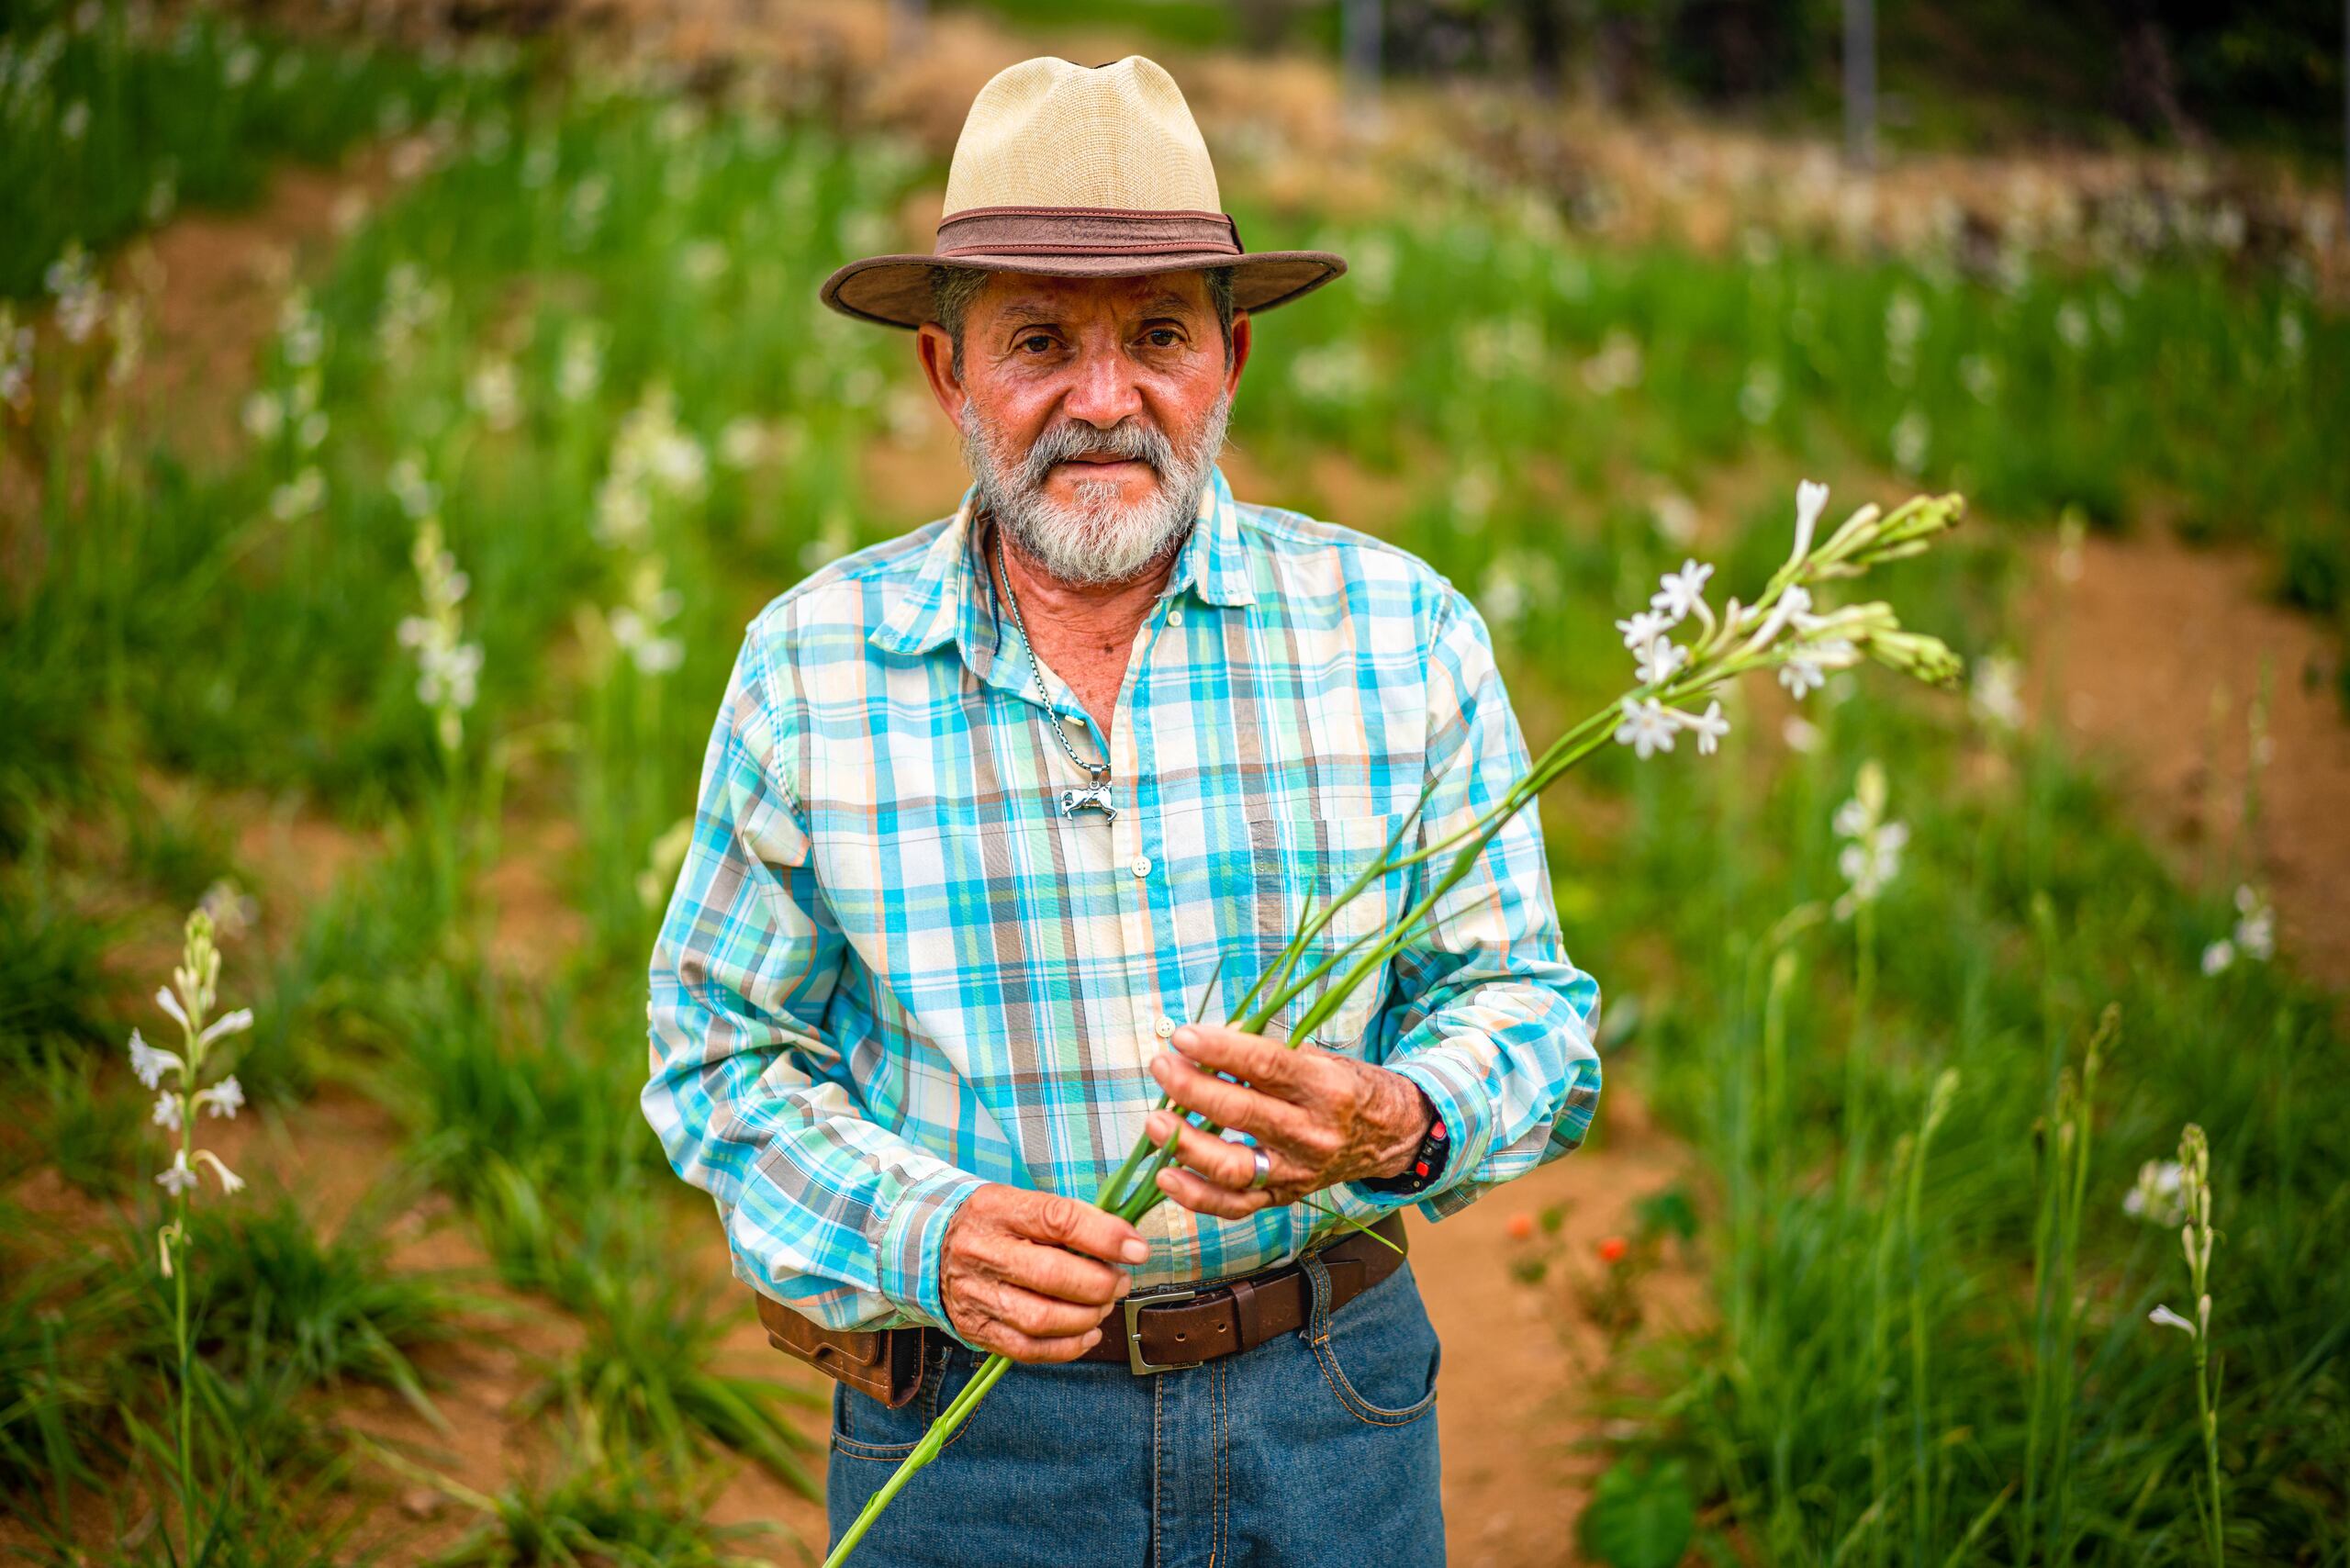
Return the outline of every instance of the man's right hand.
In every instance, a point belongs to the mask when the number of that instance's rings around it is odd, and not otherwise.
[[[1024,1362],[1062,1362],[1073,1360],[1099,1340],[1103,1316],[1131,1289],[1131,1277],[1114,1264],[1147,1260],[1148,1247],[1133,1225],[1075,1199],[990,1183],[974,1190],[955,1212],[943,1242],[941,1291],[951,1325],[966,1341]]]

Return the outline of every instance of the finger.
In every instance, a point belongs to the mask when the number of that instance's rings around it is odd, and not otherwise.
[[[1148,1260],[1148,1245],[1131,1224],[1102,1210],[1060,1194],[1029,1193],[1008,1209],[1007,1226],[1018,1234],[1113,1262],[1139,1263]]]
[[[1206,1181],[1192,1171],[1169,1166],[1158,1174],[1158,1184],[1169,1197],[1185,1208],[1203,1215],[1229,1219],[1243,1219],[1273,1204],[1273,1194],[1268,1190],[1236,1191]]]
[[[1198,1112],[1222,1126],[1245,1131],[1269,1144],[1295,1147],[1301,1130],[1302,1114],[1295,1106],[1265,1094],[1247,1084],[1235,1084],[1204,1071],[1178,1052],[1161,1052],[1152,1060],[1149,1070],[1154,1079],[1178,1106]]]
[[[1222,1025],[1187,1025],[1175,1030],[1171,1044],[1186,1057],[1211,1071],[1225,1071],[1277,1098],[1294,1099],[1304,1079],[1295,1051],[1254,1035]]]
[[[1103,1309],[1131,1290],[1132,1278],[1123,1271],[1058,1248],[1013,1239],[999,1257],[990,1260],[997,1278],[1046,1297]]]
[[[1221,1186],[1236,1190],[1247,1189],[1256,1178],[1256,1162],[1253,1151],[1246,1146],[1217,1137],[1162,1112],[1148,1117],[1154,1140],[1163,1146],[1170,1130],[1177,1135],[1176,1156],[1182,1164]],[[1268,1158],[1273,1158],[1273,1151],[1268,1148]],[[1276,1170],[1283,1163],[1276,1159]]]
[[[1102,1330],[1098,1327],[1078,1337],[1036,1338],[998,1322],[969,1337],[977,1343],[1022,1363],[1046,1364],[1072,1361],[1099,1342]]]
[[[998,1322],[1036,1339],[1080,1337],[1101,1324],[1107,1314],[1107,1305],[1080,1304],[1053,1298],[1014,1284],[1001,1282],[976,1285],[973,1292],[983,1296],[982,1308]]]

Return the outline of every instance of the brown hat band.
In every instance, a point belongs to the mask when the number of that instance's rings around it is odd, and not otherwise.
[[[969,255],[1214,253],[1242,255],[1237,227],[1228,214],[1192,210],[1158,211],[1082,207],[995,207],[963,209],[944,218],[938,226],[934,253],[942,258]]]

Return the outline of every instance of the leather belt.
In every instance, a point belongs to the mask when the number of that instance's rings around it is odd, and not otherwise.
[[[1230,1280],[1127,1296],[1105,1322],[1103,1338],[1080,1360],[1126,1364],[1137,1376],[1185,1367],[1253,1348],[1271,1338],[1304,1327],[1313,1312],[1313,1287],[1301,1260]],[[1401,1212],[1391,1212],[1368,1228],[1393,1247],[1355,1230],[1313,1253],[1328,1271],[1332,1311],[1384,1280],[1402,1267],[1405,1236]]]
[[[1083,1360],[1126,1364],[1137,1376],[1189,1366],[1258,1346],[1273,1337],[1304,1327],[1312,1313],[1312,1286],[1300,1261],[1237,1278],[1129,1295],[1104,1323],[1104,1336]],[[881,1330],[845,1331],[824,1328],[763,1293],[755,1292],[758,1313],[773,1346],[894,1409],[912,1400],[937,1346],[952,1338],[936,1328],[910,1327]],[[1402,1265],[1405,1236],[1401,1212],[1391,1212],[1368,1228],[1393,1246],[1354,1231],[1313,1253],[1328,1271],[1332,1310],[1387,1278]]]

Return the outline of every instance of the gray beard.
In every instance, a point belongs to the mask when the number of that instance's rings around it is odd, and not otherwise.
[[[1161,431],[1128,419],[1105,431],[1066,417],[1049,426],[1024,453],[1012,450],[1004,433],[967,399],[963,422],[964,455],[983,510],[996,519],[1021,550],[1059,581],[1078,588],[1130,582],[1176,551],[1195,518],[1225,442],[1229,412],[1229,393],[1220,393],[1189,451],[1180,452]],[[1065,504],[1046,496],[1043,487],[1054,465],[1081,454],[1105,454],[1148,463],[1158,477],[1151,496],[1131,506],[1118,503],[1119,487],[1107,481],[1078,481],[1073,500]]]

